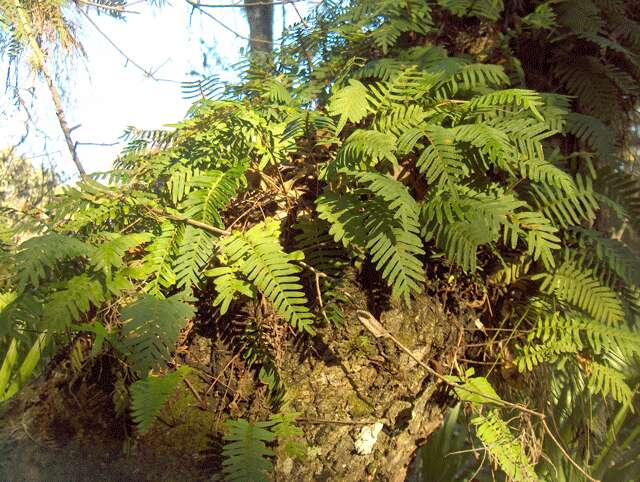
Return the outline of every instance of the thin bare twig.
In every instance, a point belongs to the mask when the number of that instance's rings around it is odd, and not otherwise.
[[[146,77],[159,82],[166,82],[178,84],[182,83],[176,80],[156,77],[154,72],[143,67],[126,54],[107,34],[103,32],[90,16],[83,10],[79,9],[82,14],[86,17],[89,22],[96,30],[118,53],[125,58],[126,61],[144,73]]]
[[[237,37],[250,42],[262,43],[271,45],[272,42],[261,39],[252,39],[240,34],[230,27],[223,22],[218,19],[207,11],[203,9],[203,6],[197,3],[193,0],[185,0],[187,3],[208,17],[222,27]]]
[[[239,8],[259,6],[272,6],[286,4],[293,4],[303,2],[308,0],[284,0],[269,2],[260,1],[256,1],[251,3],[231,3],[227,4],[219,3],[202,3],[198,0],[192,3],[194,3],[201,7],[206,8]]]

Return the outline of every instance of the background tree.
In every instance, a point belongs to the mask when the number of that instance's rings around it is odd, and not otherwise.
[[[250,31],[250,51],[255,54],[262,53],[270,53],[273,48],[273,20],[274,2],[264,1],[244,0],[244,9],[248,20]]]

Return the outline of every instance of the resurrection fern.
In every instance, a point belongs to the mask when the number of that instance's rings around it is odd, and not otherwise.
[[[47,271],[55,267],[58,262],[79,257],[89,257],[93,252],[93,248],[78,239],[56,233],[50,233],[43,236],[25,241],[20,247],[16,257],[16,269],[18,280],[18,287],[22,290],[29,284],[37,290],[41,280],[47,276]]]
[[[272,462],[267,458],[274,455],[273,451],[267,448],[266,444],[274,440],[276,436],[267,428],[274,424],[270,421],[253,423],[241,419],[226,421],[228,432],[225,436],[226,443],[223,449],[224,460],[223,464],[226,480],[233,482],[242,482],[246,481],[267,482],[269,479],[267,474],[272,468]]]
[[[256,225],[245,233],[236,233],[224,239],[221,246],[223,252],[228,259],[230,265],[237,265],[240,272],[273,304],[275,309],[296,329],[312,333],[313,316],[306,306],[306,300],[298,274],[302,269],[291,262],[297,258],[292,254],[288,254],[283,251],[278,239],[280,234],[278,222],[273,219]]]
[[[147,295],[122,309],[120,314],[124,324],[119,332],[120,339],[117,344],[119,349],[123,351],[133,368],[138,374],[143,375],[153,368],[161,368],[165,362],[170,361],[170,356],[174,349],[181,330],[194,313],[193,307],[175,298],[159,299]]]
[[[142,379],[137,381],[130,386],[131,400],[131,411],[132,417],[137,426],[140,433],[144,434],[149,431],[152,426],[154,421],[165,403],[175,391],[178,385],[190,371],[189,367],[181,366],[176,371],[160,376],[154,376],[150,375]]]
[[[476,434],[483,444],[492,459],[497,463],[507,476],[514,480],[521,481],[532,481],[536,480],[535,472],[531,465],[520,441],[514,438],[514,437],[505,421],[501,419],[494,409],[485,415],[479,415],[471,420],[471,424],[476,427]]]

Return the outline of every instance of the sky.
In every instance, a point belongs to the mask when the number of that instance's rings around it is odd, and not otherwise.
[[[222,80],[232,80],[238,76],[230,67],[241,59],[241,49],[246,48],[246,40],[239,38],[213,20],[196,11],[183,0],[171,0],[160,8],[130,1],[128,9],[137,12],[128,14],[125,22],[103,14],[99,15],[91,7],[86,11],[98,28],[135,62],[164,81],[154,80],[126,60],[84,16],[78,14],[79,36],[86,53],[85,58],[57,70],[65,75],[57,82],[64,92],[65,113],[70,126],[77,126],[71,134],[78,143],[77,152],[87,172],[106,171],[123,146],[119,138],[127,126],[151,129],[183,120],[191,102],[182,98],[180,82],[195,79],[189,74],[194,72],[220,75]],[[56,119],[52,101],[43,83],[32,79],[27,73],[20,71],[21,86],[35,85],[29,136],[17,150],[34,164],[51,163],[71,181],[77,174]],[[7,94],[0,101],[0,150],[16,143],[24,132],[25,113],[11,106],[11,96]],[[248,26],[241,8],[217,8],[206,10],[232,30],[248,38]],[[274,37],[278,38],[283,26],[282,6],[275,6]],[[284,17],[286,24],[294,23],[300,19],[292,5],[286,5]],[[297,2],[297,8],[303,16],[313,2]],[[207,66],[203,66],[203,51],[208,48],[216,55],[207,55]],[[8,65],[0,60],[0,72],[6,73]],[[240,0],[220,0],[215,3],[233,4]]]

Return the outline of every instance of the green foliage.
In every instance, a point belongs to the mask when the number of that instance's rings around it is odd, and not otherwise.
[[[268,429],[273,423],[269,421],[263,422],[251,423],[243,419],[226,421],[228,432],[225,436],[226,443],[223,450],[223,455],[225,459],[223,463],[225,476],[228,481],[248,481],[265,482],[269,480],[266,473],[272,469],[272,463],[266,458],[274,455],[273,451],[267,448],[266,443],[273,441],[276,436]]]
[[[176,298],[158,299],[147,295],[122,309],[120,314],[124,323],[120,331],[120,339],[118,343],[118,348],[123,351],[135,371],[142,376],[151,369],[160,368],[169,361],[172,352],[175,348],[180,331],[194,314],[194,310],[191,306]]]
[[[293,254],[288,254],[283,251],[278,239],[280,234],[278,222],[274,220],[257,224],[245,233],[236,233],[224,239],[221,248],[228,261],[229,266],[237,265],[237,269],[273,304],[275,309],[297,330],[312,333],[313,316],[305,305],[306,300],[297,274],[302,270],[291,262],[299,258]],[[225,272],[219,271],[220,276],[215,280],[219,284],[225,283],[225,290],[231,289],[235,292],[238,285],[234,277],[220,278]]]
[[[16,255],[17,284],[21,292],[29,283],[33,288],[38,289],[41,280],[47,276],[49,270],[53,269],[60,261],[81,257],[87,257],[93,254],[93,248],[85,243],[75,238],[55,233],[49,233],[43,236],[30,239],[21,244]]]
[[[514,480],[523,481],[531,481],[536,480],[534,469],[529,462],[522,445],[513,435],[506,422],[499,417],[495,411],[491,411],[484,415],[480,415],[471,420],[472,425],[476,426],[476,434],[488,451],[491,457],[497,463],[507,476]]]
[[[139,432],[143,434],[149,431],[154,421],[164,404],[175,391],[177,386],[190,371],[188,367],[184,366],[179,368],[175,371],[161,376],[154,376],[150,375],[132,384],[130,388],[131,398],[131,407],[132,417],[138,427]]]
[[[409,305],[413,297],[446,289],[447,306],[466,303],[471,293],[484,293],[483,308],[469,314],[480,328],[472,335],[491,348],[480,354],[505,369],[451,378],[455,394],[474,413],[469,432],[484,446],[484,453],[512,480],[533,480],[535,451],[513,433],[528,428],[523,417],[512,418],[512,398],[534,405],[559,420],[558,436],[582,464],[603,476],[617,458],[618,448],[636,462],[624,441],[638,438],[620,425],[633,405],[638,376],[629,368],[638,353],[640,193],[637,168],[628,161],[638,148],[630,131],[640,95],[640,10],[634,2],[595,0],[504,2],[499,0],[377,1],[355,0],[348,5],[325,2],[311,18],[290,29],[269,73],[253,68],[238,85],[219,85],[210,79],[184,84],[185,96],[198,99],[185,119],[166,130],[126,130],[128,146],[106,176],[84,179],[53,202],[42,236],[15,246],[2,234],[3,291],[15,293],[0,317],[0,346],[14,349],[7,359],[13,373],[18,358],[35,342],[24,331],[69,329],[93,332],[95,352],[115,348],[139,376],[166,368],[183,326],[194,316],[194,324],[238,322],[242,358],[272,392],[285,390],[276,368],[288,344],[276,324],[262,323],[267,300],[282,320],[304,336],[346,324],[345,272],[360,274],[363,266],[373,265],[393,298]],[[230,423],[225,465],[229,480],[265,480],[271,465],[269,444],[278,438],[278,452],[300,458],[294,414],[284,414],[254,425],[242,419]],[[134,416],[145,431],[179,379],[173,374],[139,381],[132,388]],[[535,468],[541,477],[571,480],[577,473],[545,436],[544,444],[552,465],[541,460]],[[617,427],[602,440],[591,425],[586,399]],[[541,381],[540,393],[530,393],[528,384],[499,379],[513,362],[522,376]],[[1,5],[2,16],[15,24],[14,9]],[[479,469],[478,480],[489,480],[488,469]]]
[[[18,366],[18,353],[17,340],[13,338],[5,355],[0,366],[0,402],[5,401],[17,393],[20,388],[22,388],[30,378],[35,370],[40,360],[42,353],[50,339],[49,333],[42,333],[36,339]]]

